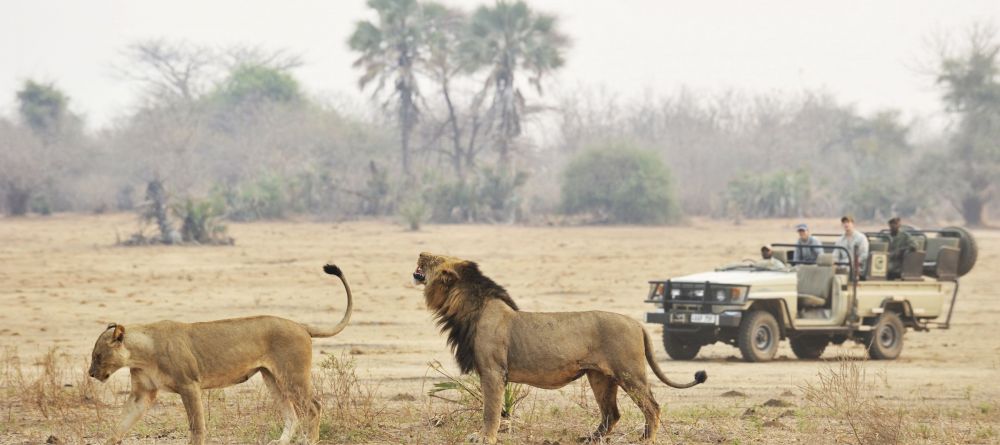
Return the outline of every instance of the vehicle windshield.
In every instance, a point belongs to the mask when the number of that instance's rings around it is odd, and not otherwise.
[[[791,270],[790,266],[775,258],[767,259],[752,259],[748,258],[737,263],[733,263],[714,269],[717,271],[776,271],[783,272]]]

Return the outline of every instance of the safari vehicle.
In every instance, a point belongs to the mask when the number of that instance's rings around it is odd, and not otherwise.
[[[770,244],[780,264],[750,259],[709,272],[651,281],[646,302],[656,304],[657,310],[646,314],[646,323],[663,324],[663,344],[669,356],[677,360],[693,359],[703,346],[721,342],[738,347],[744,360],[750,362],[768,361],[775,357],[780,339],[788,339],[795,356],[805,359],[819,358],[829,344],[840,344],[849,340],[865,345],[871,358],[892,360],[901,355],[905,330],[926,331],[933,328],[948,329],[959,289],[959,278],[971,270],[977,259],[977,246],[971,234],[963,228],[951,227],[939,230],[906,230],[917,240],[918,250],[904,255],[901,278],[888,280],[888,232],[866,233],[870,243],[870,252],[863,268],[839,258],[848,258],[846,248],[834,245],[832,235],[815,235],[826,240],[815,264],[797,261],[794,255],[796,244]]]

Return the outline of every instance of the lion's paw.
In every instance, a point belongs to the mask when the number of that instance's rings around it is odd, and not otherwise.
[[[468,435],[466,441],[467,443],[484,444],[496,444],[497,442],[496,438],[491,439],[484,437],[479,433],[475,432],[477,433],[472,433]]]

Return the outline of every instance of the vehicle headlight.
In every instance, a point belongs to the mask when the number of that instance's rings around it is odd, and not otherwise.
[[[746,300],[749,287],[747,286],[727,286],[713,287],[710,294],[715,301],[720,303],[725,302],[740,303]]]

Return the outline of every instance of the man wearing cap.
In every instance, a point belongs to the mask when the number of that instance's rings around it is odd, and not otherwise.
[[[768,270],[781,271],[786,269],[786,265],[780,260],[773,257],[773,251],[767,246],[761,246],[761,255],[762,259],[756,263],[755,267]]]
[[[850,255],[846,254],[843,250],[837,249],[837,256],[838,262],[850,262],[854,267],[854,271],[855,277],[860,277],[865,268],[866,263],[869,251],[869,243],[865,235],[855,230],[853,216],[846,215],[841,218],[841,222],[845,233],[837,240],[836,245],[845,248]]]
[[[803,223],[796,226],[799,237],[795,243],[799,246],[795,248],[794,258],[797,263],[802,263],[811,264],[815,263],[819,254],[822,253],[822,243],[815,237],[810,234],[807,225]]]
[[[888,249],[888,272],[887,277],[890,279],[896,279],[901,277],[902,266],[904,255],[908,252],[917,251],[917,244],[915,239],[908,233],[904,230],[901,230],[901,219],[898,217],[894,217],[888,221],[890,232],[890,239]]]

